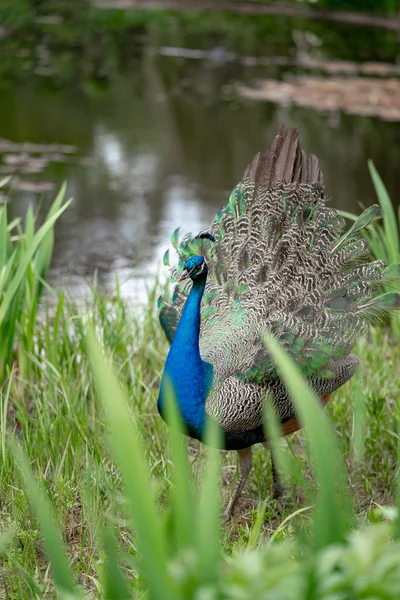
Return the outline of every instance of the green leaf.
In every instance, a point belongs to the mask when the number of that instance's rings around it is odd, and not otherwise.
[[[378,219],[382,218],[382,211],[378,205],[374,205],[367,208],[363,212],[357,219],[350,229],[344,234],[331,250],[333,252],[343,245],[344,242],[360,232],[367,227],[373,222]]]
[[[102,536],[106,559],[104,564],[102,576],[103,590],[102,596],[104,600],[129,600],[132,596],[132,592],[123,576],[120,566],[118,562],[117,551],[114,537],[110,529],[102,533]]]
[[[69,200],[68,202],[45,222],[35,235],[30,245],[27,249],[22,258],[16,273],[6,291],[0,307],[0,327],[2,324],[8,309],[29,266],[34,254],[40,243],[50,229],[59,217],[66,209],[73,200]]]
[[[176,403],[174,392],[172,386],[165,385],[165,414],[166,420],[170,427],[168,435],[171,450],[172,460],[175,467],[172,491],[171,492],[171,503],[174,515],[174,524],[177,547],[181,549],[192,545],[193,539],[193,525],[195,517],[195,503],[193,475],[188,462],[188,454],[183,441],[184,425]]]
[[[280,443],[280,439],[283,434],[281,424],[274,410],[270,409],[269,403],[265,402],[264,407],[264,429],[266,438],[268,441],[268,445],[271,451],[277,468],[280,473],[290,474],[295,481],[299,482],[311,502],[312,491],[309,483],[303,472],[290,454],[283,449]]]
[[[361,462],[363,458],[365,450],[365,432],[367,429],[367,405],[362,393],[362,384],[360,379],[360,375],[357,373],[353,377],[350,384],[353,413],[352,446],[354,457],[357,462]]]
[[[39,246],[34,259],[35,269],[38,277],[46,278],[52,255],[54,242],[54,228],[50,228],[43,238],[41,243]],[[47,221],[61,209],[64,196],[65,197],[66,185],[64,182],[56,198],[52,204],[45,221]]]
[[[199,571],[203,583],[210,584],[218,582],[218,574],[221,557],[220,548],[220,498],[218,481],[219,477],[219,448],[223,447],[222,442],[222,434],[221,430],[211,419],[207,424],[204,442],[208,446],[205,473],[200,500],[198,508],[197,525],[199,564]]]
[[[332,427],[324,411],[320,401],[303,378],[299,369],[291,360],[287,354],[270,335],[265,335],[264,340],[295,405],[297,414],[304,428],[305,434],[310,445],[310,451],[318,487],[314,528],[314,538],[316,547],[321,548],[330,544],[344,541],[352,520],[352,506],[347,490],[346,480],[343,461],[337,446]]]
[[[0,181],[0,188],[5,186],[11,179],[11,176],[7,176],[1,180]]]
[[[372,161],[369,159],[368,164],[369,169],[378,199],[380,205],[383,213],[383,220],[386,239],[390,249],[390,262],[395,262],[399,260],[400,245],[398,225],[395,212],[390,198],[386,188]]]
[[[122,476],[131,519],[138,539],[138,545],[141,555],[141,573],[150,591],[150,598],[157,600],[174,600],[178,597],[167,571],[168,554],[165,536],[157,510],[156,500],[149,476],[149,469],[143,454],[137,425],[130,413],[126,396],[122,390],[100,348],[95,336],[93,326],[87,326],[86,341],[97,393],[105,410],[111,433],[111,446]]]
[[[12,249],[10,240],[10,236],[7,225],[7,206],[1,206],[0,209],[0,270],[6,265],[9,258],[12,253]]]

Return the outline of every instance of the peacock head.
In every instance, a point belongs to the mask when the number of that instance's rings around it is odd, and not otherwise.
[[[179,279],[181,281],[189,277],[194,281],[197,281],[206,278],[208,273],[208,267],[206,262],[204,256],[200,255],[196,255],[191,257],[186,261],[184,265],[184,269]]]

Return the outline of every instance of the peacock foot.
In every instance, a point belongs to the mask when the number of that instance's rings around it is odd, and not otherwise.
[[[239,478],[230,498],[223,514],[223,518],[225,522],[229,521],[232,518],[233,510],[244,486],[252,467],[252,451],[251,447],[237,450],[239,461]]]

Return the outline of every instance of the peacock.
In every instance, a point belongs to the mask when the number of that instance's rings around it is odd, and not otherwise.
[[[231,193],[227,206],[216,215],[209,229],[194,236],[174,231],[171,241],[176,255],[175,265],[171,263],[169,249],[164,256],[164,264],[170,267],[174,291],[159,298],[159,319],[170,345],[160,385],[158,409],[164,420],[167,391],[172,386],[187,435],[202,441],[207,421],[213,419],[222,428],[224,449],[237,451],[239,459],[239,478],[223,515],[229,520],[252,466],[252,445],[261,443],[268,447],[263,425],[263,416],[271,408],[280,419],[284,436],[300,429],[292,402],[263,341],[263,333],[267,332],[279,341],[299,367],[323,403],[355,373],[360,360],[351,351],[357,337],[366,333],[371,318],[385,311],[400,307],[400,294],[396,292],[383,293],[383,287],[399,275],[399,265],[386,266],[381,260],[370,262],[368,245],[361,231],[382,214],[377,204],[367,208],[349,230],[345,231],[345,222],[339,211],[327,205],[322,174],[317,156],[306,154],[299,144],[298,130],[281,126],[269,149],[256,155],[245,171],[242,180]],[[273,495],[280,502],[282,490],[277,471],[272,460]]]

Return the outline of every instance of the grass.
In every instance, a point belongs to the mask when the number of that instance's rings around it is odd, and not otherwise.
[[[143,506],[150,504],[149,493],[164,510],[161,522],[154,515],[150,518],[163,530],[180,521],[170,512],[173,475],[167,430],[156,410],[158,383],[167,347],[156,319],[153,296],[142,318],[130,312],[118,293],[106,301],[95,290],[84,311],[68,302],[61,296],[36,330],[35,351],[31,353],[31,376],[22,380],[16,372],[4,383],[2,393],[2,454],[0,466],[2,530],[13,534],[1,561],[1,576],[9,598],[56,597],[42,536],[29,505],[34,503],[32,492],[26,494],[11,441],[16,437],[36,480],[47,493],[50,506],[63,539],[74,580],[90,593],[89,597],[101,597],[98,590],[107,586],[105,548],[111,545],[129,586],[142,591],[143,579],[137,579],[138,568],[136,554],[138,543],[145,561],[145,541],[152,546],[150,530],[140,531],[136,522],[134,536],[129,523],[139,509],[128,504],[138,485]],[[336,431],[336,439],[346,465],[346,478],[354,499],[356,520],[361,524],[382,519],[380,507],[395,502],[399,412],[398,404],[400,348],[385,330],[377,329],[356,349],[363,366],[361,396],[366,406],[362,433],[363,443],[362,458],[353,454],[357,428],[354,419],[352,383],[336,393],[327,410]],[[294,463],[293,474],[283,477],[286,489],[283,515],[279,517],[270,496],[271,476],[269,455],[261,448],[255,452],[254,468],[231,523],[224,527],[221,535],[222,549],[237,564],[237,552],[273,535],[276,542],[293,538],[293,531],[309,532],[311,510],[295,513],[313,502],[305,497],[298,471],[311,483],[312,472],[302,432],[281,443],[286,459]],[[96,365],[101,359],[98,348],[89,352],[83,314],[90,315],[102,345],[113,359],[114,369],[126,394],[126,402],[116,403],[119,392],[100,378],[105,368],[95,371],[99,393],[94,390],[91,353],[95,352]],[[222,494],[226,499],[233,481],[236,460],[233,453],[224,453],[221,460]],[[201,479],[204,451],[196,442],[190,442],[189,455],[197,484]],[[144,461],[151,477],[152,487],[146,485],[146,467],[135,467],[132,457],[138,452],[130,446],[136,438],[132,424],[137,428]],[[265,500],[265,518],[257,525],[258,510]],[[125,444],[117,451],[109,436],[109,426],[112,438]],[[188,567],[177,562],[176,569],[184,574]],[[165,547],[157,561],[162,564],[165,557]],[[257,556],[261,569],[265,557]],[[168,557],[175,554],[169,545]]]
[[[382,260],[388,265],[392,264],[397,265],[400,263],[400,207],[397,208],[397,215],[385,185],[371,160],[367,163],[382,214],[382,219],[365,229],[363,234],[367,241],[373,257],[378,260]],[[400,340],[400,319],[397,312],[392,312],[390,316],[391,326],[396,338]],[[398,277],[386,284],[387,292],[398,288]],[[344,216],[355,221],[358,216],[351,213],[343,212]]]
[[[32,351],[34,342],[34,332],[39,304],[52,254],[54,235],[54,223],[70,203],[62,205],[65,188],[63,188],[51,207],[43,225],[35,233],[36,219],[31,207],[27,210],[24,229],[19,218],[9,224],[7,218],[7,205],[0,206],[0,379],[3,381],[12,369],[16,350],[18,353],[18,366],[23,375],[29,367],[25,357],[26,353]],[[2,180],[0,187],[7,181]]]
[[[400,345],[389,328],[374,328],[355,350],[363,365],[357,377],[337,392],[324,413],[292,364],[271,340],[266,339],[283,378],[287,380],[306,430],[280,442],[276,424],[269,424],[273,450],[284,471],[285,496],[282,514],[278,516],[271,492],[270,457],[262,447],[254,451],[254,467],[231,522],[219,528],[218,514],[231,489],[237,464],[234,453],[207,451],[195,441],[183,442],[173,401],[168,410],[179,431],[168,430],[156,411],[158,385],[168,346],[156,316],[157,283],[142,314],[135,314],[120,296],[117,282],[114,295],[104,299],[94,286],[83,307],[61,294],[47,294],[38,324],[27,317],[18,322],[20,353],[26,367],[7,369],[0,391],[0,598],[88,598],[211,599],[297,599],[398,598],[400,593],[400,550],[396,509],[397,483],[397,457],[399,442]],[[40,239],[45,240],[60,209],[54,208],[40,237],[19,234],[12,243],[24,245],[27,266],[21,279],[28,287]],[[16,284],[17,268],[0,301],[0,316]],[[33,332],[30,345],[24,345],[25,327]],[[37,298],[28,307],[39,304]]]

